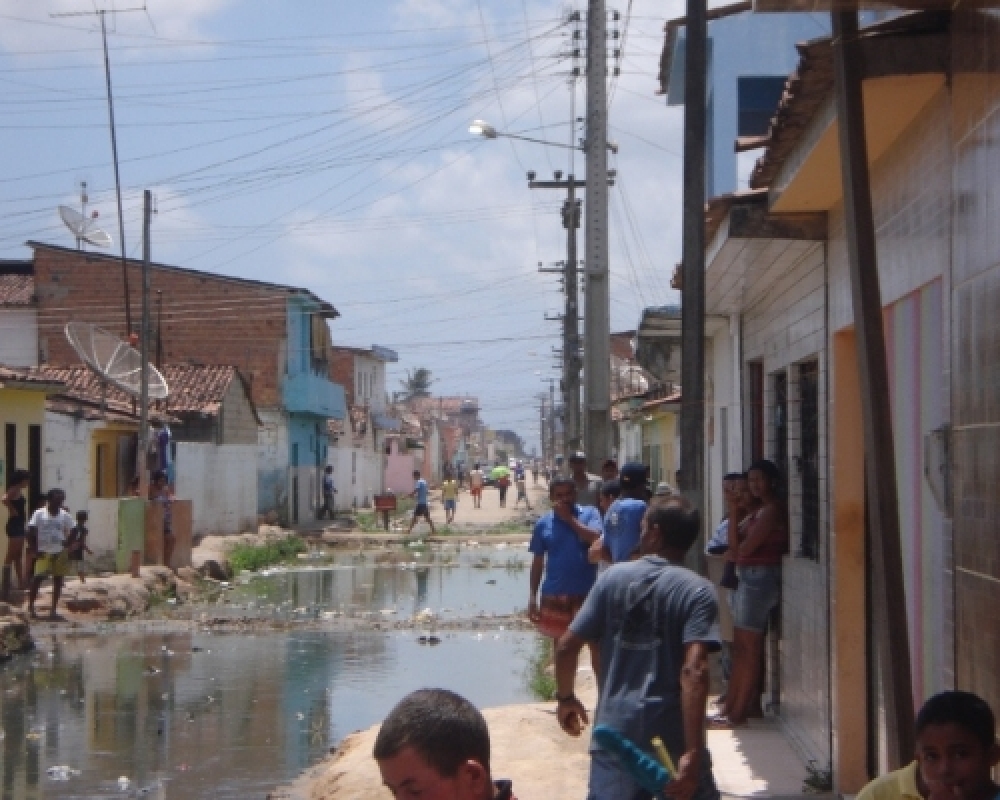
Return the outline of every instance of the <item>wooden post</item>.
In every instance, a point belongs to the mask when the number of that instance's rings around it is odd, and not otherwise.
[[[700,511],[704,511],[704,457],[705,419],[704,396],[705,374],[704,334],[705,318],[705,243],[707,71],[707,19],[706,0],[688,0],[686,23],[686,58],[685,63],[682,256],[682,330],[680,438],[680,490]]]
[[[889,769],[897,769],[912,761],[915,746],[914,714],[910,656],[888,374],[866,142],[862,84],[864,65],[856,11],[832,13],[835,85],[848,252],[860,382],[865,448],[865,473],[867,506],[872,546],[867,557],[871,566],[876,647],[879,677],[885,699]]]

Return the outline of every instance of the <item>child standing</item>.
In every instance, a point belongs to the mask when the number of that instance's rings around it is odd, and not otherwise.
[[[515,483],[517,492],[517,495],[515,503],[515,508],[519,506],[520,503],[523,499],[528,511],[532,510],[529,499],[528,498],[526,486],[526,479],[523,471],[517,475]]]
[[[67,541],[68,556],[70,561],[76,565],[78,575],[81,583],[85,583],[84,553],[93,554],[87,545],[86,539],[90,531],[87,527],[88,511],[77,511],[76,518],[77,524],[71,531]]]

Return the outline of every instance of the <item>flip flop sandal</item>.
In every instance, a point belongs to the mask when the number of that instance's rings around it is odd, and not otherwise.
[[[708,718],[706,722],[706,730],[732,730],[746,727],[746,723],[735,723],[728,717],[724,715],[717,716]]]

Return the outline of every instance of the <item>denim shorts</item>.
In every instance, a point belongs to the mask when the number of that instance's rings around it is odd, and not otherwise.
[[[653,800],[654,796],[642,789],[618,763],[614,756],[604,751],[591,752],[591,765],[587,800]],[[715,784],[711,766],[711,757],[707,750],[702,755],[702,776],[692,800],[719,800],[720,794]]]
[[[739,586],[732,594],[733,627],[761,633],[766,631],[770,612],[780,603],[781,585],[781,566],[737,566]]]

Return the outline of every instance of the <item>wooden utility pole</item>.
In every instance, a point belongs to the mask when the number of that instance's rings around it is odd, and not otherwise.
[[[149,447],[149,345],[150,318],[149,303],[150,280],[149,275],[151,254],[150,235],[152,208],[151,191],[143,190],[143,256],[141,280],[140,374],[140,401],[139,416],[138,457],[139,496],[144,498],[148,497],[149,477],[147,466],[147,455]]]
[[[878,673],[885,701],[889,769],[898,769],[911,761],[914,751],[914,713],[909,644],[887,362],[867,152],[862,87],[864,60],[860,45],[857,12],[834,12],[832,16],[835,86],[848,252],[860,382],[865,446],[866,499],[871,546],[867,549],[872,586]]]
[[[680,443],[680,489],[698,510],[704,510],[705,365],[704,344],[705,316],[705,182],[707,79],[707,17],[706,0],[687,0],[684,116],[682,258],[682,337]]]
[[[584,446],[591,471],[598,473],[604,460],[611,456],[610,381],[610,320],[607,155],[607,17],[605,0],[589,0],[587,24],[586,164],[587,176],[585,215],[585,248],[584,375]]]

